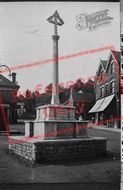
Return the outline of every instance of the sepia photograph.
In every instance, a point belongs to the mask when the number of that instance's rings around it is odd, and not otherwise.
[[[111,189],[108,185],[112,184],[112,190],[119,190],[122,186],[120,184],[122,180],[121,173],[122,155],[121,140],[122,116],[123,112],[122,103],[123,99],[122,95],[123,91],[123,66],[122,62],[123,50],[123,33],[121,19],[123,11],[123,4],[118,1],[111,2],[93,1],[73,1],[69,2],[49,1],[36,1],[18,2],[0,2],[0,184],[35,184],[68,184],[72,185],[83,183],[88,184],[94,183],[107,185],[104,189]]]

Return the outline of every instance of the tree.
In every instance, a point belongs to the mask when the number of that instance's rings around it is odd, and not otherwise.
[[[28,98],[32,98],[32,94],[30,90],[28,88],[26,91],[26,100]]]
[[[45,87],[45,93],[49,94],[50,96],[52,93],[52,83],[49,84],[49,85]]]
[[[75,84],[74,84],[72,88],[73,88],[74,91],[79,92],[77,91],[81,90],[83,91],[84,89],[84,85],[86,84],[83,83],[81,79],[77,79]]]
[[[93,81],[90,79],[85,83],[84,88],[85,92],[88,93],[94,93],[94,81]]]

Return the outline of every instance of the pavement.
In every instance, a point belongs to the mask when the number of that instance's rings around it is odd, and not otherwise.
[[[121,133],[121,129],[114,128],[110,128],[106,126],[96,126],[92,128],[97,129],[104,130],[114,132]]]
[[[25,130],[24,125],[23,123],[18,123],[20,124],[15,125],[17,124],[12,124],[14,125],[10,124],[9,129],[10,129],[10,133],[13,133],[11,132],[15,133],[19,132],[24,133]],[[88,128],[98,129],[103,130],[114,132],[121,133],[121,129],[113,128],[102,125],[98,126],[100,125],[92,126],[92,128],[90,124],[90,127],[88,124]],[[18,127],[15,127],[16,126]],[[4,134],[4,131],[3,132]]]

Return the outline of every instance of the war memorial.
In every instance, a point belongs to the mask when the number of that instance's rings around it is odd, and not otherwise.
[[[60,18],[59,14],[56,10],[55,13],[47,19],[51,23],[54,25],[54,35],[52,36],[53,44],[53,87],[51,103],[52,104],[48,105],[40,106],[36,108],[36,119],[33,121],[25,121],[25,136],[9,136],[9,151],[18,155],[34,163],[41,162],[45,160],[59,160],[74,159],[90,157],[94,157],[105,154],[106,150],[107,139],[100,137],[88,137],[88,121],[80,121],[75,119],[75,108],[72,104],[70,105],[64,105],[60,104],[58,91],[59,89],[59,78],[58,63],[59,59],[58,52],[58,41],[60,37],[58,34],[58,26],[62,26],[64,23],[62,19]]]

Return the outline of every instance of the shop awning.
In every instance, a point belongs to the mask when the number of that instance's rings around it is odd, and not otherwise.
[[[89,112],[90,113],[98,112],[99,107],[100,107],[104,100],[105,99],[99,99],[101,100],[97,100],[97,101],[94,106],[93,106]]]
[[[97,101],[94,106],[93,106],[89,112],[90,113],[100,112],[105,110],[106,108],[110,103],[113,99],[115,95],[115,94],[108,96],[99,100],[97,100]]]

